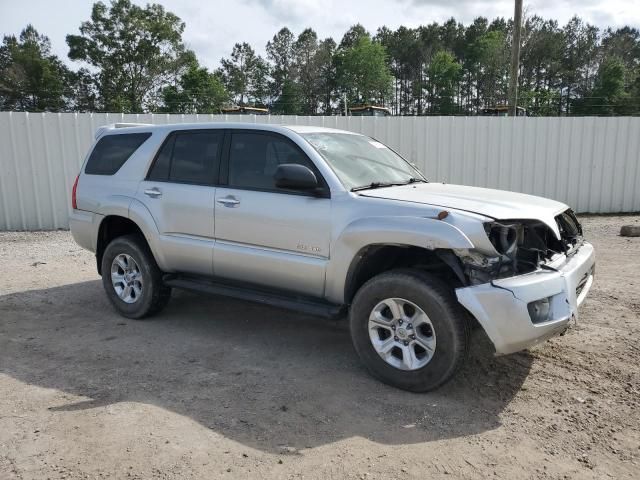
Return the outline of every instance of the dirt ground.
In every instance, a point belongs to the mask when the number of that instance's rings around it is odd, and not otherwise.
[[[575,479],[640,478],[640,238],[617,237],[621,224],[639,224],[640,217],[583,217],[587,237],[595,244],[598,257],[596,280],[576,328],[531,351],[496,359],[481,331],[475,332],[471,360],[454,380],[434,393],[412,394],[388,387],[369,377],[355,355],[345,325],[228,299],[177,292],[165,312],[149,321],[132,321],[117,316],[108,303],[96,272],[93,256],[74,244],[68,232],[0,233],[0,479],[162,478],[359,479],[462,478]]]

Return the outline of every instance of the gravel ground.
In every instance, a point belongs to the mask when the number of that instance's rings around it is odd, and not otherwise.
[[[436,393],[412,394],[388,387],[369,377],[356,357],[345,325],[233,300],[177,292],[165,312],[150,320],[138,322],[118,317],[107,302],[91,254],[75,246],[68,232],[0,233],[0,478],[179,478],[342,479],[478,478],[561,479],[640,478],[640,239],[617,236],[621,224],[638,224],[640,217],[583,217],[587,237],[595,244],[598,256],[596,281],[576,327],[534,350],[496,359],[481,331],[475,332],[471,358],[463,372]]]

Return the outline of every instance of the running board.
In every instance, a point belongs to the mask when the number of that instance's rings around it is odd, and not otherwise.
[[[339,318],[344,315],[345,310],[343,306],[308,297],[280,292],[274,292],[242,285],[235,285],[204,279],[169,274],[162,277],[165,285],[176,288],[189,290],[239,299],[295,311],[311,315],[335,319]]]

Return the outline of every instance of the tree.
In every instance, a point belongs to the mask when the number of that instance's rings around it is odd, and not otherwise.
[[[264,106],[267,104],[270,96],[269,80],[270,74],[270,65],[261,56],[257,56],[253,70],[250,77],[250,96],[254,104]]]
[[[144,9],[132,4],[130,0],[112,0],[109,8],[103,2],[97,2],[93,6],[90,20],[82,23],[80,27],[80,35],[67,35],[66,40],[69,47],[69,59],[85,62],[97,70],[94,76],[102,109],[109,111],[141,112],[159,96],[161,89],[176,78],[194,59],[193,53],[187,50],[182,42],[182,35],[185,25],[178,17],[157,4],[148,4]]]
[[[99,103],[98,92],[92,75],[86,68],[82,68],[75,72],[70,72],[68,88],[70,89],[69,108],[75,111],[88,112],[93,112],[99,110]]]
[[[221,81],[217,75],[200,66],[194,62],[181,76],[176,85],[165,87],[162,92],[163,102],[162,110],[167,112],[188,113],[219,113],[222,106],[228,99],[228,95]]]
[[[592,25],[586,24],[577,16],[570,20],[563,30],[564,41],[563,48],[563,55],[560,66],[561,83],[559,87],[561,96],[565,99],[561,100],[561,111],[571,114],[571,106],[577,98],[583,97],[592,90],[597,64],[598,29]]]
[[[369,37],[361,37],[353,47],[338,50],[336,55],[338,83],[342,91],[347,94],[350,104],[367,103],[384,104],[390,93],[392,77],[386,62],[386,52],[384,46],[377,42],[373,42]]]
[[[333,60],[336,50],[336,43],[331,37],[323,40],[319,43],[315,58],[315,62],[318,80],[317,83],[317,97],[322,106],[323,113],[328,116],[332,111],[332,103],[334,102],[336,86],[336,66]]]
[[[277,99],[273,105],[272,112],[285,115],[299,115],[302,111],[302,106],[298,89],[298,85],[294,81],[289,78],[287,78],[284,82],[281,95]]]
[[[626,108],[625,77],[625,66],[623,61],[620,57],[614,56],[604,58],[598,69],[594,83],[594,87],[587,98],[575,101],[575,108],[577,113],[590,115],[610,115],[620,113]]]
[[[236,43],[233,48],[230,59],[221,59],[221,67],[219,71],[227,90],[230,94],[234,102],[240,105],[244,105],[248,102],[263,102],[267,94],[267,84],[268,66],[262,58],[256,55],[254,50],[246,41],[244,44]]]
[[[56,56],[51,54],[50,40],[46,36],[39,34],[32,25],[28,25],[17,38],[13,36],[5,36],[0,50],[0,109],[5,110],[32,111],[57,111],[64,110],[68,105],[68,90],[67,86],[71,80],[71,73]]]
[[[362,38],[370,38],[370,34],[362,25],[358,23],[350,27],[344,35],[340,43],[339,47],[342,49],[346,49],[354,47],[358,42]]]
[[[284,27],[266,44],[267,59],[272,62],[271,74],[272,80],[270,86],[270,93],[273,98],[277,98],[282,95],[285,82],[290,78],[294,55],[293,50],[294,35],[288,28]]]
[[[303,105],[303,112],[306,114],[315,114],[317,110],[317,95],[319,80],[316,59],[316,54],[318,47],[318,41],[316,33],[311,29],[305,29],[298,37],[293,46],[294,56],[295,60],[294,67],[299,91]]]
[[[505,35],[502,31],[488,31],[478,39],[475,45],[477,58],[480,64],[478,69],[476,90],[477,92],[478,106],[493,106],[499,104],[505,104],[507,99],[507,80],[509,61],[509,48],[505,40]]]
[[[432,89],[432,95],[431,102],[434,113],[443,114],[451,114],[456,111],[454,97],[457,85],[461,77],[462,67],[451,53],[444,51],[439,51],[434,56],[428,68],[427,72]]]

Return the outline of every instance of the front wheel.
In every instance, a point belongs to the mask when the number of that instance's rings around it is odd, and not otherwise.
[[[171,289],[162,283],[162,273],[158,267],[152,254],[143,238],[137,235],[126,235],[113,239],[106,248],[103,255],[101,267],[103,286],[109,299],[118,312],[122,315],[129,318],[138,319],[157,313],[166,306],[170,298]]]
[[[376,276],[363,285],[354,298],[350,312],[350,330],[355,349],[370,372],[385,383],[406,390],[418,392],[433,390],[449,380],[463,363],[468,349],[469,328],[466,313],[456,300],[450,287],[436,277],[417,270],[408,269],[391,271]]]

